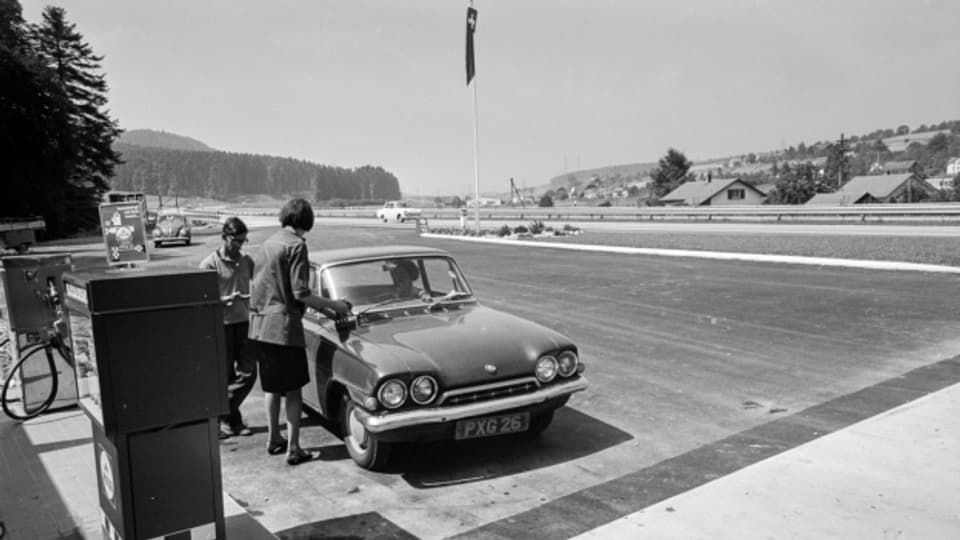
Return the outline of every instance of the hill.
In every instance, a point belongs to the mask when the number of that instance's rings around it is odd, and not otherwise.
[[[623,164],[568,172],[551,178],[548,187],[552,189],[578,184],[587,184],[592,178],[610,179],[618,177],[625,180],[632,179],[640,179],[648,174],[658,166],[657,162]],[[576,182],[571,181],[576,178]]]
[[[292,158],[218,151],[197,140],[174,134],[150,130],[133,130],[124,134],[114,146],[123,161],[115,169],[115,174],[110,183],[111,189],[139,191],[149,195],[187,197],[202,197],[223,200],[255,195],[282,197],[295,195],[330,204],[351,204],[378,203],[400,197],[399,182],[395,175],[378,166],[364,165],[353,169],[320,164]]]
[[[136,146],[158,148],[170,150],[195,151],[214,151],[215,149],[198,140],[180,135],[166,132],[147,129],[134,129],[122,133],[116,142],[118,143]]]
[[[861,135],[847,135],[845,142],[848,158],[848,171],[851,175],[865,174],[876,161],[882,163],[895,160],[916,160],[928,176],[942,175],[947,159],[960,155],[957,145],[960,138],[960,120],[952,120],[928,125],[922,125],[912,130],[906,125],[881,129]],[[696,175],[711,174],[715,177],[739,176],[753,183],[769,182],[775,180],[777,167],[786,164],[792,166],[809,163],[821,168],[825,166],[828,154],[837,144],[837,139],[826,139],[775,150],[753,151],[738,155],[704,159],[688,156],[695,164],[689,171]],[[654,162],[610,166],[568,172],[551,178],[547,189],[588,184],[592,179],[607,184],[623,184],[650,174],[659,165]]]

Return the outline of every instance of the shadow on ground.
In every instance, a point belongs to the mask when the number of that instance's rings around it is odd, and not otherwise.
[[[563,407],[557,411],[552,425],[543,433],[537,436],[522,434],[461,441],[442,441],[400,444],[395,445],[390,461],[381,474],[392,475],[397,474],[413,488],[427,489],[487,480],[530,471],[577,459],[620,444],[632,438],[630,434],[569,407]],[[342,445],[332,449],[324,449],[327,458],[341,457],[349,460],[345,449]],[[327,429],[331,427],[320,421]]]

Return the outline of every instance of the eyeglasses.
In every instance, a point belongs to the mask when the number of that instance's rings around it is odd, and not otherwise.
[[[248,242],[248,238],[246,236],[240,237],[236,237],[230,236],[230,242],[234,244],[241,245],[242,245]]]

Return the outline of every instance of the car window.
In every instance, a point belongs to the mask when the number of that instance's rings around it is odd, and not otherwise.
[[[172,225],[182,225],[184,222],[184,218],[181,216],[171,215],[167,215],[160,218],[160,223],[168,223]]]
[[[326,293],[330,298],[345,299],[357,306],[375,304],[393,298],[400,298],[408,296],[412,299],[424,298],[424,293],[434,298],[441,297],[453,291],[469,293],[467,285],[455,263],[447,257],[394,257],[335,266],[324,269],[320,276],[320,284],[321,294]]]

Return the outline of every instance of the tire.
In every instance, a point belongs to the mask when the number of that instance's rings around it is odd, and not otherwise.
[[[360,467],[368,470],[375,471],[383,468],[389,460],[391,448],[391,444],[380,441],[374,436],[366,431],[353,413],[357,407],[348,395],[344,395],[341,405],[341,430],[347,451],[353,461]]]
[[[528,436],[535,437],[543,433],[550,425],[554,417],[554,410],[549,411],[531,418],[528,431],[526,433]]]
[[[185,242],[185,246],[190,246],[192,241],[189,237]]]
[[[154,243],[154,247],[156,248],[160,248],[162,244],[160,241],[155,241]]]
[[[402,214],[398,214],[397,217],[397,221],[404,224],[405,220]]]

